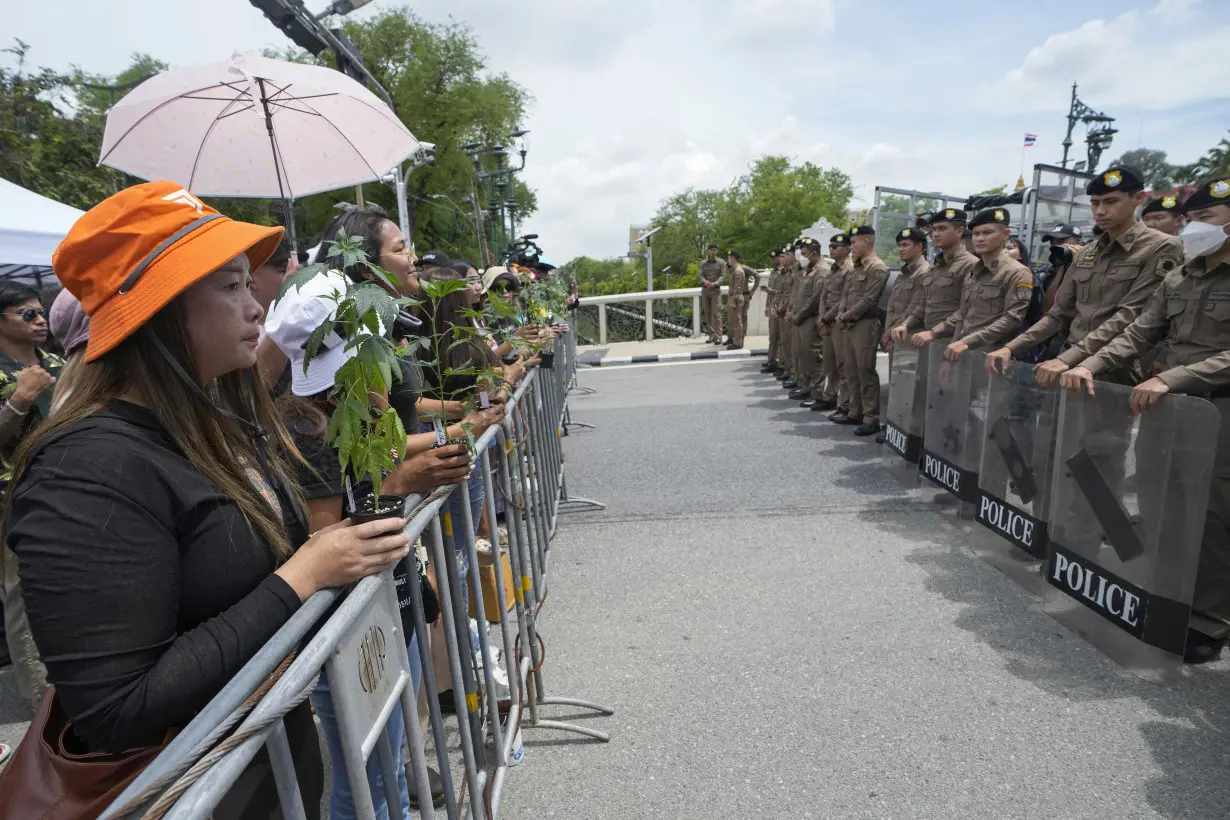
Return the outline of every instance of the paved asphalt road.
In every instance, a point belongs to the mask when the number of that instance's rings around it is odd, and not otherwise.
[[[1230,812],[1230,661],[1192,670],[1177,687],[1163,688],[1135,679],[1040,611],[1039,601],[967,551],[963,536],[880,465],[875,447],[795,406],[754,361],[620,368],[580,374],[597,395],[572,397],[573,417],[599,427],[566,438],[570,490],[608,503],[607,512],[566,516],[555,543],[551,595],[543,614],[548,691],[606,702],[619,709],[614,717],[581,718],[614,734],[607,746],[542,729],[527,736],[525,762],[512,772],[502,811],[506,818],[951,818],[1226,818]],[[579,714],[579,710],[551,706],[551,716]]]
[[[526,735],[526,759],[509,777],[501,816],[515,820],[588,820],[770,818],[1226,818],[1230,811],[1230,661],[1192,670],[1179,685],[1165,690],[1132,677],[1042,613],[1037,600],[966,550],[961,534],[884,468],[873,445],[796,407],[754,361],[622,368],[581,373],[598,394],[572,398],[573,418],[598,425],[565,438],[570,490],[608,503],[607,512],[567,515],[554,544],[551,595],[543,613],[548,692],[605,701],[619,709],[615,717],[592,717],[574,708],[548,707],[548,716],[589,722],[614,734],[609,746],[542,729]],[[0,741],[12,741],[25,717],[6,670],[0,670]]]

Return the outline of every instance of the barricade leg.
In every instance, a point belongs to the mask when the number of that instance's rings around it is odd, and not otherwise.
[[[441,523],[441,517],[451,526],[447,512],[442,512],[440,516],[432,520],[429,530],[431,546],[438,570],[436,574],[440,595],[441,616],[444,620],[444,634],[454,692],[465,692],[464,712],[461,702],[456,703],[458,726],[470,807],[474,817],[483,817],[482,794],[483,785],[479,775],[475,742],[477,717],[471,707],[472,701],[476,705],[475,686],[468,660],[464,663],[460,653],[461,647],[458,639],[460,622],[464,614],[458,604],[460,596],[455,585],[459,578],[456,556],[450,545],[445,543]],[[465,630],[467,652],[469,648],[468,625]]]
[[[538,714],[538,706],[552,704],[577,706],[610,715],[615,713],[613,709],[587,701],[573,698],[550,698],[545,696],[541,666],[542,658],[536,630],[536,617],[538,608],[545,597],[546,587],[536,574],[532,549],[520,549],[520,528],[509,527],[510,557],[514,566],[514,575],[519,575],[520,585],[517,589],[517,611],[522,649],[528,656],[528,672],[525,685],[526,699],[531,715],[530,728],[548,728],[580,734],[605,742],[609,741],[609,735],[601,731],[562,722],[541,719]],[[523,470],[524,462],[516,446],[509,447],[506,442],[505,448],[506,458],[500,463],[505,482],[510,478],[509,460],[515,461],[519,470]],[[504,432],[507,442],[518,442],[512,431],[512,420],[506,418]],[[527,486],[522,475],[522,499],[533,504],[533,497],[525,492]],[[533,529],[527,514],[527,532]]]

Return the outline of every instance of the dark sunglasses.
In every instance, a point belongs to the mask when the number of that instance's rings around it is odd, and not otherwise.
[[[11,313],[7,314],[18,316],[24,321],[28,323],[33,323],[37,317],[41,317],[46,321],[50,312],[46,309],[25,308],[15,313]]]

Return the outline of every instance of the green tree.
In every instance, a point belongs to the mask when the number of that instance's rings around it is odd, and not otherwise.
[[[1193,164],[1175,167],[1173,175],[1175,184],[1182,185],[1193,184],[1206,177],[1230,175],[1230,139],[1223,138],[1203,156]]]
[[[1173,187],[1175,167],[1167,161],[1167,152],[1143,147],[1126,151],[1110,164],[1114,166],[1124,164],[1132,166],[1140,170],[1144,177],[1146,189],[1151,190],[1168,190]]]
[[[674,287],[684,287],[687,266],[704,255],[707,245],[718,239],[716,225],[718,208],[721,202],[721,191],[689,188],[663,200],[651,223],[662,229],[652,237],[656,289],[659,278],[665,286],[665,276],[660,273],[666,266],[671,268],[671,282]]]
[[[435,144],[435,165],[417,170],[408,184],[410,226],[419,249],[438,248],[479,261],[475,225],[461,198],[474,193],[474,165],[461,146],[474,142],[508,145],[508,135],[519,127],[532,97],[507,75],[488,72],[485,58],[471,29],[461,22],[433,23],[422,20],[408,7],[391,8],[363,21],[347,21],[343,30],[364,57],[366,67],[389,94],[398,117],[418,139]],[[330,219],[333,203],[347,197],[342,191],[306,199],[303,206],[309,221],[318,228]],[[514,184],[519,219],[536,210],[536,196],[519,180]],[[364,186],[364,198],[388,206],[393,203],[392,191],[385,185]],[[331,52],[323,53],[319,62],[332,66]],[[484,158],[484,169],[494,168],[492,158]]]

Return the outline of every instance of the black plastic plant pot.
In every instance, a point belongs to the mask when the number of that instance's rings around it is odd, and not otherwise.
[[[541,360],[540,367],[547,370],[552,370],[554,363],[555,353],[553,352],[543,352],[541,355]]]
[[[437,442],[431,445],[430,449],[435,449],[450,445],[460,445],[468,448],[469,443],[468,439],[461,437],[456,438],[451,438],[442,443]]]
[[[350,513],[349,517],[353,523],[358,524],[384,519],[401,517],[405,509],[405,498],[394,495],[382,495],[377,499],[370,495],[360,499],[356,503],[358,509]]]

